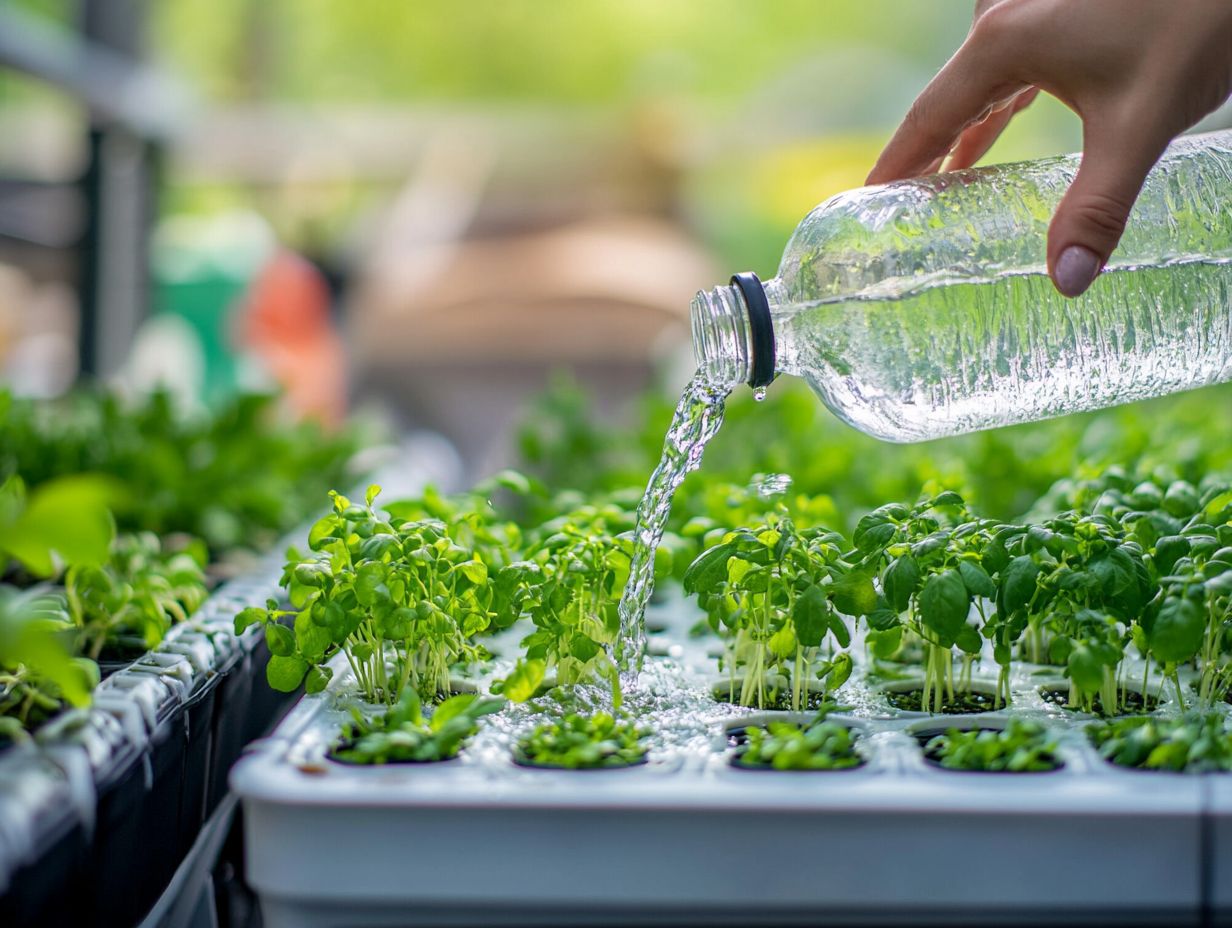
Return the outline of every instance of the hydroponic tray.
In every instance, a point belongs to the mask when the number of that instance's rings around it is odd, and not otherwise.
[[[717,679],[705,645],[684,633],[696,616],[674,602],[652,617],[669,629],[651,639],[653,656],[632,704],[652,710],[646,719],[659,728],[648,764],[616,771],[553,771],[522,768],[511,762],[511,744],[537,717],[523,706],[490,718],[462,756],[451,762],[364,768],[336,763],[326,756],[353,701],[346,665],[338,663],[330,690],[304,699],[276,730],[234,769],[231,784],[244,801],[249,881],[260,895],[268,928],[445,924],[873,924],[1035,923],[1199,924],[1232,902],[1232,778],[1137,772],[1111,767],[1086,743],[1083,718],[1044,702],[1038,688],[1060,679],[1056,670],[1023,665],[1015,679],[1013,711],[943,717],[895,710],[857,672],[838,696],[852,708],[835,716],[860,729],[864,767],[840,772],[753,772],[730,766],[729,730],[787,713],[752,712],[717,703],[710,694]],[[1063,769],[1040,774],[982,774],[940,770],[924,761],[917,735],[954,726],[1000,726],[1013,715],[1044,720],[1058,732]]]

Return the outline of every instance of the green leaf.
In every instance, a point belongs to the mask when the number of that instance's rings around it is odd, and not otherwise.
[[[734,557],[727,562],[727,581],[730,586],[739,586],[749,572],[754,568],[750,562]]]
[[[996,593],[996,587],[988,574],[981,565],[969,560],[960,560],[958,564],[958,570],[967,589],[972,595],[985,598],[993,598]]]
[[[1103,681],[1103,663],[1099,660],[1098,655],[1083,643],[1078,643],[1071,650],[1066,660],[1067,674],[1079,689],[1088,694],[1098,691]]]
[[[1203,609],[1191,600],[1181,597],[1167,599],[1160,608],[1150,633],[1150,645],[1152,654],[1159,660],[1167,662],[1182,662],[1191,658],[1201,646],[1205,629],[1205,615]]]
[[[268,610],[258,607],[249,607],[244,609],[236,615],[234,622],[236,635],[242,634],[249,627],[256,624],[262,624],[268,621],[270,617]]]
[[[1006,613],[1012,613],[1027,606],[1035,594],[1040,569],[1031,556],[1023,555],[1011,559],[1002,572],[999,606]]]
[[[940,636],[943,644],[954,642],[964,626],[970,607],[970,598],[963,580],[956,570],[948,569],[928,578],[925,582],[918,597],[918,606],[922,622]]]
[[[853,616],[867,615],[877,607],[877,594],[870,575],[862,571],[852,571],[838,578],[829,588],[830,597],[836,608],[843,613]]]
[[[266,623],[265,628],[265,639],[272,655],[287,657],[294,654],[296,649],[295,635],[291,629],[278,623]]]
[[[882,580],[883,591],[890,604],[899,612],[905,611],[909,606],[911,597],[919,587],[920,579],[920,572],[918,564],[914,558],[909,555],[903,555],[892,561],[885,569]]]
[[[830,610],[824,592],[816,585],[810,585],[796,600],[793,606],[792,615],[796,638],[803,647],[820,647],[827,630]]]
[[[1099,579],[1104,594],[1111,602],[1120,602],[1128,595],[1135,593],[1137,589],[1137,582],[1131,557],[1121,548],[1116,548],[1107,554],[1092,561],[1090,567],[1091,572]]]
[[[891,519],[885,514],[875,512],[867,515],[860,519],[853,534],[853,542],[859,551],[867,554],[880,550],[894,538],[897,528]]]
[[[1232,490],[1228,490],[1218,494],[1208,502],[1203,511],[1206,518],[1213,521],[1217,520],[1223,522],[1226,518],[1225,509],[1232,505]]]
[[[519,703],[525,702],[534,696],[543,681],[547,665],[542,660],[528,659],[519,661],[503,682],[502,691],[503,695],[512,702]]]
[[[1184,481],[1176,481],[1169,486],[1163,498],[1163,508],[1171,515],[1181,518],[1187,518],[1199,508],[1200,502],[1196,489],[1190,484]]]
[[[312,550],[319,550],[325,540],[336,536],[342,524],[340,519],[332,513],[321,518],[311,527],[308,540],[309,546]]]
[[[826,678],[826,684],[829,689],[836,689],[841,686],[850,678],[853,668],[852,658],[847,652],[837,654],[831,663],[831,667]]]
[[[994,539],[983,549],[981,560],[986,572],[996,574],[1003,570],[1010,560],[1004,544],[1000,539]]]
[[[955,639],[955,645],[961,650],[968,654],[977,655],[981,652],[983,642],[978,630],[974,626],[967,624],[962,627]]]
[[[311,616],[308,612],[301,612],[296,618],[294,627],[296,650],[309,661],[315,663],[323,661],[329,648],[334,642],[329,629],[316,624],[312,621]]]
[[[388,556],[392,557],[397,556],[399,546],[398,539],[393,535],[385,533],[378,533],[364,540],[359,549],[359,557],[364,560],[380,560]]]
[[[736,551],[736,543],[726,542],[709,548],[696,558],[686,571],[682,579],[683,588],[686,594],[701,592],[711,592],[727,577],[727,562]]]
[[[881,630],[872,631],[868,634],[866,639],[875,657],[885,660],[892,658],[897,652],[901,646],[903,628],[900,624]]]
[[[470,612],[464,618],[462,624],[462,632],[465,637],[471,638],[485,631],[491,626],[492,622],[491,618],[487,613]]]
[[[884,600],[880,600],[877,608],[865,617],[870,629],[877,631],[883,631],[899,626],[901,621],[900,614],[888,606]]]
[[[355,594],[360,604],[370,607],[389,595],[384,590],[386,567],[378,563],[369,563],[361,566],[356,572],[356,577],[354,585]]]
[[[1156,570],[1161,575],[1168,575],[1178,560],[1188,554],[1190,549],[1189,539],[1180,535],[1172,535],[1159,538],[1155,544],[1153,559]]]
[[[586,664],[601,652],[601,645],[586,635],[577,634],[573,637],[570,643],[569,653],[580,662]]]
[[[307,661],[298,656],[284,656],[276,655],[271,657],[266,671],[267,679],[271,688],[280,692],[293,692],[300,686],[309,668]]]
[[[911,545],[912,554],[918,557],[925,557],[936,552],[944,550],[950,541],[950,533],[942,531],[935,531]]]
[[[83,658],[74,658],[67,652],[58,624],[40,621],[36,610],[28,611],[24,609],[13,620],[17,626],[14,637],[5,642],[24,665],[55,685],[67,702],[76,707],[84,707],[90,703],[91,692],[99,681],[98,667],[94,662]]]
[[[797,642],[791,625],[785,624],[768,639],[767,645],[772,653],[781,659],[787,659],[796,653]]]
[[[313,666],[308,671],[305,682],[305,689],[306,693],[311,694],[319,693],[325,690],[332,678],[333,673],[332,668],[325,666]]]
[[[42,484],[28,495],[24,507],[9,526],[0,525],[0,547],[22,563],[36,576],[49,576],[56,571],[56,556],[67,566],[97,567],[107,563],[115,533],[115,525],[108,505],[117,494],[116,484],[105,478],[86,476],[73,476],[54,479]]]
[[[378,624],[382,638],[392,641],[406,641],[411,635],[418,614],[413,608],[401,606],[392,610],[381,618]]]
[[[374,484],[368,487],[365,496],[366,503],[370,508],[381,491],[381,486]]]
[[[430,724],[432,730],[439,731],[448,721],[461,715],[466,712],[479,696],[475,694],[458,694],[447,699],[438,706],[433,712]]]
[[[845,648],[850,645],[851,637],[851,632],[846,623],[840,615],[834,614],[829,615],[829,626],[839,646]]]

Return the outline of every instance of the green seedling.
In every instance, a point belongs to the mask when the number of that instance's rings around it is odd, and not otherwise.
[[[823,771],[853,769],[865,762],[855,749],[856,736],[849,727],[821,718],[807,725],[800,725],[787,722],[771,722],[765,726],[750,727],[746,731],[746,742],[733,757],[733,765],[749,768],[762,768],[787,771]]]
[[[1057,769],[1063,765],[1057,755],[1057,743],[1045,727],[1033,721],[1012,719],[1004,730],[975,729],[967,730],[951,729],[930,739],[924,747],[925,756],[946,769],[981,772],[1006,772],[1013,773],[1044,772]]]
[[[343,726],[340,744],[331,751],[331,756],[343,762],[366,765],[433,762],[453,759],[477,731],[481,717],[500,711],[504,704],[503,700],[482,698],[471,693],[450,697],[434,709],[428,719],[424,718],[419,697],[413,689],[407,688],[402,694],[397,704],[375,718],[369,718],[352,707],[352,721]]]
[[[312,423],[291,424],[279,413],[273,396],[242,395],[205,414],[181,410],[164,391],[134,402],[104,391],[82,389],[54,401],[23,399],[0,390],[0,478],[19,473],[34,493],[57,480],[106,477],[118,493],[111,503],[121,532],[152,531],[164,536],[181,533],[204,539],[217,556],[234,549],[264,549],[319,509],[321,496],[329,487],[347,481],[349,462],[360,442],[354,429],[329,435]],[[84,509],[69,513],[77,545],[98,535]],[[63,519],[39,519],[40,534],[65,524]],[[65,562],[83,562],[62,550]]]
[[[647,754],[646,740],[650,733],[630,721],[601,712],[589,716],[571,713],[558,720],[542,723],[517,742],[514,752],[516,762],[526,766],[547,767],[569,769],[597,769],[633,766],[645,761]]]
[[[135,535],[122,535],[115,540],[109,561],[102,566],[74,566],[67,571],[64,581],[69,613],[77,630],[76,651],[95,661],[124,636],[137,637],[148,649],[157,646],[173,623],[184,622],[205,600],[208,594],[203,566],[204,550],[164,551],[158,537],[149,532]]]
[[[852,671],[851,657],[843,650],[850,645],[851,633],[844,615],[857,616],[874,611],[878,600],[871,573],[856,570],[842,557],[843,537],[823,528],[800,529],[780,510],[758,525],[729,532],[699,555],[684,574],[684,592],[697,595],[712,630],[724,641],[725,653],[720,666],[728,671],[730,699],[740,705],[766,707],[781,701],[795,711],[805,707],[813,687],[821,687],[821,699],[844,683]]]
[[[597,506],[585,506],[543,524],[535,532],[519,582],[525,593],[521,605],[535,627],[522,641],[527,661],[540,663],[549,672],[554,671],[558,685],[604,682],[611,690],[613,705],[619,708],[621,695],[618,669],[609,652],[619,632],[618,600],[629,573],[631,542],[624,532],[633,526],[634,514],[613,503]]]
[[[879,571],[881,591],[877,607],[868,614],[870,648],[876,657],[893,657],[908,639],[921,643],[924,669],[921,705],[925,710],[939,712],[960,693],[970,693],[972,667],[981,655],[984,639],[992,639],[994,657],[1001,669],[994,704],[1008,703],[1012,642],[1022,625],[1007,618],[1001,610],[991,611],[999,589],[993,578],[1006,568],[1010,559],[998,535],[999,523],[973,518],[959,494],[947,491],[911,507],[895,504],[881,507],[859,521],[853,538],[862,568]],[[954,658],[957,653],[961,669],[955,681]]]
[[[1218,713],[1192,713],[1170,719],[1152,717],[1126,718],[1093,724],[1087,731],[1091,742],[1105,760],[1120,766],[1149,770],[1194,773],[1217,771],[1232,771],[1232,728],[1227,717]]]
[[[450,526],[437,519],[406,520],[384,514],[373,507],[380,488],[372,486],[361,506],[334,492],[332,512],[315,523],[309,534],[310,554],[289,560],[282,577],[293,609],[284,611],[271,602],[266,608],[247,608],[236,617],[237,633],[254,624],[263,624],[272,656],[266,673],[272,688],[292,692],[303,682],[309,693],[323,691],[333,673],[327,663],[339,650],[344,654],[365,700],[393,705],[409,685],[427,702],[448,695],[450,667],[479,660],[483,653],[473,638],[488,630],[501,604],[485,563],[450,535]],[[291,628],[280,622],[285,616],[295,616]]]
[[[0,740],[17,740],[68,706],[80,708],[89,705],[92,691],[99,681],[98,666],[92,661],[74,656],[72,649],[75,626],[65,607],[63,595],[40,588],[25,590],[0,584]]]

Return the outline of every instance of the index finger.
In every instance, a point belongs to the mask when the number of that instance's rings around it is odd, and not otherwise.
[[[978,25],[971,35],[918,97],[876,163],[866,182],[876,184],[918,175],[949,153],[964,130],[986,116],[994,107],[1030,86],[1029,81],[1007,75],[1006,52],[1002,43],[989,37],[988,30],[981,30]]]

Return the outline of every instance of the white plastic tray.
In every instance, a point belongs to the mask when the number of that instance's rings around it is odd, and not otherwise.
[[[667,608],[674,659],[654,658],[636,701],[656,705],[669,689],[682,707],[658,718],[661,735],[646,766],[610,771],[533,771],[513,765],[508,748],[534,717],[520,709],[501,714],[455,762],[356,769],[326,758],[350,700],[348,674],[339,665],[330,691],[303,699],[276,732],[233,770],[232,785],[244,801],[249,881],[260,894],[267,928],[441,924],[872,924],[1037,923],[1200,924],[1212,906],[1232,906],[1232,779],[1123,771],[1104,763],[1086,743],[1083,719],[1042,701],[1038,668],[1024,668],[1015,681],[1015,715],[1044,719],[1058,730],[1064,769],[1046,774],[982,774],[945,771],[924,762],[915,733],[948,725],[1003,724],[1011,712],[949,717],[897,711],[856,679],[840,695],[856,707],[841,716],[862,729],[866,766],[844,772],[794,773],[732,769],[726,729],[767,716],[717,704],[707,695],[715,677],[705,646],[682,635],[693,618],[677,606]],[[1222,798],[1222,818],[1210,816],[1212,789]]]

